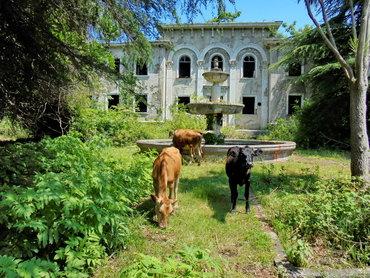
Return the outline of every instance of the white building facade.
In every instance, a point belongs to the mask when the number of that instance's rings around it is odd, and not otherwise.
[[[211,89],[211,84],[203,78],[202,74],[213,67],[213,61],[217,58],[220,68],[229,74],[229,78],[220,85],[223,102],[244,104],[243,114],[225,116],[223,123],[235,126],[242,129],[263,129],[269,123],[281,117],[285,117],[293,112],[295,105],[302,105],[306,94],[304,89],[292,84],[290,75],[299,75],[303,69],[299,64],[294,73],[282,69],[270,70],[270,65],[278,61],[280,54],[276,47],[278,40],[274,35],[282,22],[258,22],[256,23],[219,23],[172,25],[164,25],[161,29],[161,39],[153,43],[153,57],[151,63],[142,67],[137,66],[136,73],[140,84],[138,94],[138,112],[147,119],[158,119],[165,120],[171,118],[171,106],[178,103],[186,103],[198,101],[204,101],[210,97]],[[124,56],[122,45],[113,45],[111,51],[118,61]],[[114,100],[118,102],[118,91],[114,90],[109,93]]]

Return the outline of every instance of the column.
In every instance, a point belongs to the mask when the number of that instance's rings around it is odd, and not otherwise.
[[[229,87],[229,103],[236,104],[237,104],[240,102],[238,98],[239,97],[237,93],[237,78],[238,74],[237,69],[237,65],[236,60],[230,60],[230,68]],[[231,125],[235,125],[235,115],[229,115],[228,118],[228,124]]]
[[[268,80],[269,76],[268,69],[268,62],[266,61],[262,61],[261,65],[262,69],[262,77],[261,75],[262,81],[262,85],[261,92],[262,90],[261,102],[262,106],[261,107],[261,115],[260,128],[264,128],[267,126],[268,120],[268,115],[269,95]]]
[[[164,118],[167,120],[171,118],[171,113],[170,109],[173,103],[173,61],[166,61],[166,73],[167,71],[166,77],[165,104],[165,114]]]
[[[203,77],[202,75],[204,71],[203,67],[204,61],[202,60],[198,60],[197,63],[197,72],[196,89],[196,94],[197,98],[202,98],[203,96]]]

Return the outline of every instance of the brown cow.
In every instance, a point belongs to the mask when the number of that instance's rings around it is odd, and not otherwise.
[[[189,149],[192,160],[194,160],[195,153],[197,156],[198,165],[200,165],[200,162],[203,156],[202,146],[201,145],[202,137],[202,133],[200,132],[189,129],[177,129],[173,134],[172,143],[173,141],[173,146],[179,149],[181,154],[183,154],[184,149],[187,148]]]
[[[159,227],[163,228],[167,227],[169,215],[173,212],[174,208],[173,206],[177,201],[177,195],[179,179],[181,168],[181,155],[178,149],[174,147],[166,147],[162,151],[156,159],[153,164],[153,169],[152,173],[154,190],[155,190],[155,195],[151,195],[152,200],[155,202],[155,211]],[[168,198],[167,191],[167,185],[169,188],[169,196]]]

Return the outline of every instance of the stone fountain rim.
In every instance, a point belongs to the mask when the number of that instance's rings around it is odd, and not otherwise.
[[[225,143],[223,144],[216,145],[202,144],[203,147],[208,148],[222,148],[236,146],[244,147],[246,145],[258,146],[260,148],[267,148],[265,149],[280,147],[286,147],[290,148],[292,147],[296,148],[296,143],[292,141],[282,141],[272,140],[274,141],[247,139],[225,139]],[[172,143],[172,139],[146,139],[142,140],[139,140],[135,143],[140,144],[147,144],[156,143],[156,145],[161,146],[167,146]],[[262,143],[267,143],[265,144],[260,144]]]

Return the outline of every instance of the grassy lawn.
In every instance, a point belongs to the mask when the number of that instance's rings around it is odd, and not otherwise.
[[[275,255],[273,249],[272,242],[265,232],[263,226],[255,215],[255,211],[252,205],[252,213],[247,215],[244,211],[244,203],[241,190],[239,189],[238,214],[228,214],[230,194],[224,169],[224,161],[204,162],[201,166],[194,165],[184,165],[180,182],[179,209],[171,218],[169,227],[164,230],[158,229],[152,220],[153,214],[153,205],[151,200],[147,199],[137,208],[131,224],[134,232],[130,238],[126,249],[114,255],[107,264],[96,273],[96,277],[118,277],[120,272],[140,258],[140,253],[158,258],[165,262],[166,258],[173,256],[179,251],[187,247],[198,248],[208,251],[212,259],[221,265],[223,277],[273,277],[277,275],[272,264]],[[256,163],[252,176],[252,185],[254,193],[263,206],[268,219],[282,241],[284,248],[288,250],[292,245],[292,238],[297,237],[297,232],[275,220],[282,206],[289,207],[290,203],[283,203],[289,200],[305,198],[305,191],[300,187],[322,179],[349,175],[349,162],[348,153],[344,152],[318,151],[298,151],[287,161],[268,163]],[[323,268],[351,267],[355,265],[344,252],[333,251],[324,239],[318,237],[314,242],[310,242],[310,251],[305,266]],[[111,154],[127,159],[133,158],[126,152],[133,152],[136,148],[128,147],[123,154],[114,149],[110,150]],[[305,252],[304,246],[299,252]]]
[[[152,210],[153,206],[152,201],[148,199],[139,207],[137,215],[133,218],[132,225],[136,233],[132,235],[126,251],[119,252],[105,267],[100,269],[96,275],[98,277],[118,277],[121,269],[131,264],[141,253],[164,259],[187,247],[198,248],[208,251],[212,259],[218,262],[222,269],[222,277],[275,277],[273,262],[274,254],[271,241],[253,212],[247,215],[244,211],[244,201],[239,199],[237,215],[228,213],[230,195],[224,168],[223,162],[208,162],[199,167],[195,164],[184,166],[180,183],[179,196],[180,207],[171,218],[169,227],[164,230],[159,229],[152,221],[153,214]]]

